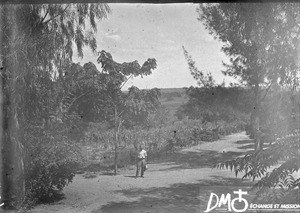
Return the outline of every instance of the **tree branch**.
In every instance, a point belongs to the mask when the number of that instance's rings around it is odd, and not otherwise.
[[[120,117],[124,111],[123,109],[117,116]]]
[[[121,86],[120,89],[122,89],[122,88],[128,81],[133,75],[132,73]]]
[[[73,99],[68,107],[68,109],[72,106],[74,102],[80,98],[88,93],[88,91],[80,95]]]
[[[260,103],[261,102],[264,100],[268,93],[273,83],[273,80],[268,87],[267,86],[266,92],[263,98],[260,99]]]
[[[63,10],[61,14],[57,14],[57,15],[50,19],[43,23],[45,24],[45,25],[49,23],[49,22],[53,20],[59,16],[63,15],[64,13],[70,5],[67,5],[64,10]]]
[[[49,5],[48,8],[44,16],[40,22],[38,23],[40,24],[44,21],[49,12],[50,8],[49,10]]]

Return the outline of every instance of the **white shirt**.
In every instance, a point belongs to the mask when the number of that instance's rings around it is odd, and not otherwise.
[[[139,154],[138,153],[138,158],[143,159],[145,159],[147,156],[147,152],[145,150],[141,150]]]

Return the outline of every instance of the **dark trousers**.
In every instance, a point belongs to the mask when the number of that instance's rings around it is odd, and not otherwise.
[[[139,174],[140,169],[141,171],[141,178],[144,174],[144,173],[146,165],[146,160],[144,159],[138,159],[137,165],[136,176],[140,175]]]

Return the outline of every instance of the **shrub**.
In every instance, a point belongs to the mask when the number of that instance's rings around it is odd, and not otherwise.
[[[70,140],[63,134],[65,129],[62,126],[66,124],[53,124],[53,126],[47,130],[43,128],[38,128],[35,126],[29,126],[25,134],[26,147],[25,170],[26,205],[30,206],[36,203],[53,200],[59,191],[60,192],[70,181],[71,183],[77,169],[83,160],[81,156],[81,149],[77,144]]]

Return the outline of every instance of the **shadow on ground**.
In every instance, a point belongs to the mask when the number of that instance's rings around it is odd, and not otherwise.
[[[242,145],[244,146],[239,146],[238,149],[250,149],[254,150],[255,146],[254,145],[254,140],[252,139],[248,140],[241,140],[234,143]],[[264,142],[263,144],[263,148],[268,148],[270,145],[270,143],[268,142]]]
[[[217,163],[222,162],[236,158],[236,157],[244,155],[246,152],[243,151],[239,152],[231,152],[233,151],[225,152],[220,152],[208,150],[196,150],[198,151],[179,152],[170,154],[162,158],[151,161],[148,162],[151,163],[155,163],[174,162],[175,166],[167,168],[160,169],[159,171],[169,171],[181,169],[188,169],[203,168],[212,167],[217,164]]]
[[[235,143],[240,145],[244,145],[243,146],[239,146],[238,149],[254,149],[254,143],[253,139],[247,139],[249,140],[244,140],[236,141]]]
[[[135,188],[127,190],[120,190],[115,192],[119,193],[135,201],[123,202],[111,202],[97,210],[93,211],[93,213],[103,212],[106,213],[119,213],[117,212],[134,213],[140,212],[147,213],[152,213],[157,212],[161,213],[168,212],[204,212],[207,206],[209,197],[212,192],[218,195],[230,193],[233,194],[233,190],[237,190],[240,189],[249,191],[250,187],[253,183],[251,182],[241,182],[241,180],[236,178],[224,178],[213,175],[211,180],[200,180],[194,183],[183,183],[173,184],[168,187],[156,187],[145,189]],[[249,200],[253,198],[254,192],[248,198]]]
[[[65,197],[65,196],[61,191],[57,190],[58,191],[54,191],[53,195],[50,197],[43,197],[38,200],[37,199],[37,204],[54,204],[66,198]]]
[[[138,178],[134,175],[124,175],[124,177],[131,178]]]

